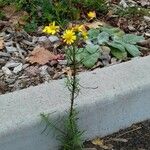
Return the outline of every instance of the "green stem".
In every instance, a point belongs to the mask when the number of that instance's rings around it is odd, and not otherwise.
[[[72,71],[73,69],[72,83],[71,99],[70,116],[69,114],[70,118],[71,118],[73,114],[73,109],[75,96],[76,86],[76,54],[74,46],[73,47],[73,54],[72,52],[73,57],[72,64],[73,62]]]

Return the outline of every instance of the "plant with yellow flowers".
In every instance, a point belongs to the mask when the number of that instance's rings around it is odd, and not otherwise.
[[[62,140],[61,138],[62,144],[60,150],[82,150],[83,147],[82,142],[83,144],[82,137],[82,133],[84,133],[80,131],[77,124],[77,116],[78,114],[75,108],[74,107],[75,98],[76,98],[79,92],[79,81],[76,75],[77,73],[77,67],[79,62],[78,62],[76,57],[78,49],[78,43],[80,40],[84,40],[88,38],[88,35],[86,30],[84,26],[82,25],[76,25],[72,27],[67,29],[66,29],[60,37],[61,37],[64,44],[66,44],[67,49],[65,53],[69,53],[70,62],[70,66],[72,74],[72,75],[67,78],[67,85],[68,89],[70,92],[70,107],[67,119],[66,120],[64,123],[64,129],[66,129],[62,131],[62,130],[58,128],[50,122],[49,121],[48,116],[41,114],[42,118],[46,121],[47,124],[55,128],[61,134]],[[55,34],[59,32],[60,31],[58,26],[55,25],[55,22],[53,22],[53,23],[43,29],[43,32],[49,34]]]

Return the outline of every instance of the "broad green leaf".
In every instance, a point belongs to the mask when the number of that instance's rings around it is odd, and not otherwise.
[[[99,29],[91,29],[88,31],[88,35],[90,36],[88,36],[90,40],[91,40],[97,39],[97,37],[99,34]]]
[[[139,36],[132,34],[125,34],[122,39],[123,41],[123,42],[131,44],[135,44],[140,41],[144,40],[144,37],[143,36]]]
[[[99,45],[95,45],[89,44],[88,46],[87,44],[85,48],[87,51],[88,52],[91,54],[95,53],[99,48]]]
[[[100,56],[100,53],[93,53],[95,54],[91,54],[86,57],[83,61],[83,65],[88,68],[90,68],[94,66]]]
[[[102,45],[103,44],[109,41],[109,39],[110,35],[106,32],[101,32],[98,36],[97,38],[98,42],[98,44]]]
[[[112,47],[111,50],[112,55],[118,59],[123,60],[126,58],[127,58],[127,52],[125,51],[123,52],[117,49]]]
[[[79,63],[80,62],[85,58],[83,57],[87,57],[84,55],[88,53],[85,52],[85,48],[79,48],[77,51],[76,55],[76,59]]]
[[[119,50],[123,52],[125,52],[125,48],[122,44],[115,42],[111,42],[113,43],[108,43],[108,45]]]
[[[112,27],[110,26],[106,27],[101,28],[101,30],[105,32],[106,32],[111,35],[118,34],[119,35],[123,33],[123,31],[121,29]]]
[[[130,44],[125,44],[125,47],[128,52],[133,56],[135,57],[140,55],[141,53],[138,48],[134,45]]]

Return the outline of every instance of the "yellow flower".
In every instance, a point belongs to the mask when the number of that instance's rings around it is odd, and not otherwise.
[[[57,33],[58,31],[59,33],[59,26],[57,26],[56,27],[55,22],[52,23],[48,25],[50,26],[45,26],[45,28],[43,30],[44,33],[52,34],[53,35]]]
[[[87,15],[89,18],[91,20],[95,18],[96,18],[96,14],[95,11],[89,11],[91,12],[87,13]]]
[[[86,31],[85,26],[83,25],[81,25],[78,27],[78,31],[81,32]]]
[[[87,31],[82,31],[81,33],[83,37],[85,40],[88,39],[88,35]]]
[[[76,39],[77,38],[74,31],[69,29],[67,30],[66,30],[62,36],[63,39],[65,43],[69,44],[70,46],[73,42],[74,44],[74,42]]]

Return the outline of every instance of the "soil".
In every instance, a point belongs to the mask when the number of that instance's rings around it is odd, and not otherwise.
[[[92,141],[86,141],[84,144],[86,148],[95,148],[95,150],[150,150],[150,120],[148,120],[143,122],[135,124],[134,124],[130,127],[126,129],[120,131],[111,135],[107,136],[103,138],[101,138],[102,142],[102,144],[100,145],[96,145],[92,144]]]

